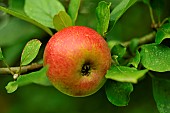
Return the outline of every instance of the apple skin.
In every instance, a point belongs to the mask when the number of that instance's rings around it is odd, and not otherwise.
[[[88,96],[98,91],[104,84],[106,80],[105,75],[108,69],[110,68],[111,64],[111,56],[110,51],[106,42],[96,31],[90,28],[82,26],[74,26],[70,27],[67,27],[53,35],[46,45],[44,53],[44,66],[49,65],[49,68],[47,72],[47,75],[49,79],[54,86],[56,88],[60,91],[70,96],[79,97]]]

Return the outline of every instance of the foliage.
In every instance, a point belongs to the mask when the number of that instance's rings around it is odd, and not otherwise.
[[[45,67],[40,70],[36,72],[34,72],[24,75],[18,77],[16,81],[9,82],[7,86],[6,87],[7,92],[10,93],[14,92],[18,87],[26,85],[32,83],[34,83],[42,85],[47,86],[51,85],[48,79],[47,78],[46,74],[44,73],[46,72],[48,68],[46,67]]]
[[[40,1],[38,0],[34,1],[36,0],[25,0],[25,4],[24,8],[25,12],[29,17],[42,24],[45,26],[52,28],[54,28],[53,21],[54,16],[60,12],[61,11],[65,11],[65,9],[61,3],[57,0],[50,0],[50,2],[47,0]],[[43,11],[42,9],[43,7]]]
[[[159,44],[164,40],[170,37],[170,31],[168,30],[170,30],[169,26],[170,28],[170,23],[169,23],[162,25],[158,30],[156,36],[155,41],[158,45]]]
[[[108,80],[108,82],[106,84],[106,94],[109,101],[113,104],[119,106],[124,106],[128,105],[128,103],[130,99],[129,94],[130,96],[130,94],[133,90],[133,85],[131,83],[125,82],[122,83],[120,82]]]
[[[59,31],[66,27],[72,26],[72,20],[70,16],[64,11],[60,11],[57,15],[54,16],[53,21],[54,26],[57,31]]]
[[[80,6],[81,0],[71,0],[69,4],[68,11],[68,16],[69,14],[72,20],[72,23],[74,26],[77,18],[78,12]],[[73,9],[73,7],[74,7],[74,8]]]
[[[21,57],[21,66],[26,65],[27,65],[31,62],[33,61],[33,60],[37,55],[41,45],[41,42],[39,40],[34,39],[30,41],[29,41],[23,50]]]
[[[153,95],[157,104],[158,110],[159,108],[160,113],[168,113],[170,109],[170,105],[169,100],[170,97],[169,96],[170,92],[168,91],[170,87],[170,85],[169,87],[170,82],[169,80],[157,78],[153,78],[152,80],[153,86]]]
[[[107,33],[110,17],[110,5],[112,4],[107,3],[103,1],[99,3],[97,8],[96,9],[96,13],[98,20],[97,29],[98,33],[100,33],[104,38],[105,36],[106,31]]]
[[[83,21],[87,20],[86,26],[93,26],[96,31],[102,35],[108,43],[111,51],[112,59],[112,66],[105,76],[107,79],[105,86],[106,95],[109,101],[116,106],[127,106],[130,101],[130,94],[134,91],[135,85],[140,84],[141,79],[143,81],[147,79],[149,74],[152,81],[153,95],[158,109],[160,113],[168,113],[169,109],[170,93],[170,81],[167,75],[163,78],[163,73],[169,73],[170,69],[170,50],[169,46],[170,30],[169,15],[163,15],[164,13],[165,1],[161,0],[136,0],[108,1],[110,0],[102,1],[96,1],[96,6],[94,11],[96,15],[96,19],[93,20],[94,15],[87,17],[88,7],[83,8],[83,3],[90,5],[90,1],[76,0],[70,0],[68,3],[61,0],[8,0],[9,7],[0,6],[0,10],[6,13],[3,18],[9,18],[10,22],[2,21],[0,29],[0,61],[5,63],[1,65],[7,67],[15,79],[8,83],[6,87],[8,93],[14,92],[18,87],[34,83],[42,85],[49,86],[50,84],[46,76],[47,66],[37,71],[25,74],[21,73],[21,67],[29,64],[32,62],[42,62],[42,55],[45,44],[40,42],[46,40],[43,36],[52,36],[56,32],[66,27],[76,25],[84,25]],[[144,36],[144,37],[135,36],[127,41],[126,37],[121,38],[114,35],[110,38],[116,31],[115,29],[119,29],[118,25],[127,15],[129,10],[139,3],[144,5],[147,9],[148,13],[150,16],[152,29],[147,30],[147,32],[154,32],[155,35],[149,35],[149,38]],[[12,47],[6,48],[10,45],[11,47],[13,43],[7,40],[3,42],[5,36],[12,38],[15,36],[4,33],[3,30],[13,31],[10,29],[16,29],[14,24],[19,21],[21,31],[23,27],[21,23],[25,21],[24,26],[31,28],[39,33],[35,35],[35,32],[26,31],[30,36],[24,40],[24,44],[17,40],[17,38],[14,38],[16,45],[21,52],[15,55],[21,54],[20,62],[16,61],[14,66],[19,65],[15,73],[6,61],[6,56],[13,60],[14,56],[6,54],[8,51],[13,52]],[[129,32],[129,23],[121,26],[127,26],[127,29],[120,30],[123,35],[125,31]],[[136,27],[130,34],[135,34],[138,30]],[[38,37],[42,37],[43,38],[36,39],[32,39],[32,37]],[[135,24],[139,23],[143,20],[137,20]],[[133,19],[136,17],[130,17],[129,20]],[[20,49],[25,45],[24,50]],[[16,20],[15,16],[21,20]],[[143,26],[141,23],[139,30]],[[15,17],[9,17],[9,14]],[[160,75],[158,76],[154,75],[155,73]],[[27,35],[25,32],[22,36]],[[42,51],[40,48],[42,44]]]
[[[147,71],[148,70],[138,70],[135,68],[128,67],[124,66],[112,66],[110,70],[109,69],[106,75],[106,78],[109,79],[115,80],[121,82],[137,83],[138,79],[142,78],[145,74]]]
[[[45,26],[41,25],[40,23],[28,17],[24,14],[11,10],[4,7],[0,6],[0,10],[1,10],[14,16],[29,22],[41,28],[51,35],[52,35],[52,33],[50,29]]]
[[[170,58],[170,48],[164,45],[150,44],[146,44],[148,45],[144,45],[140,48],[142,48],[141,53],[141,62],[145,68],[146,68],[153,71],[160,72],[165,72],[170,70],[170,63],[168,59]]]

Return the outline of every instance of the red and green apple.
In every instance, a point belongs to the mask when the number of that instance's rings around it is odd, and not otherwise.
[[[46,45],[44,53],[44,66],[49,64],[49,68],[47,74],[47,75],[52,84],[60,91],[68,95],[72,96],[81,97],[90,95],[98,91],[104,84],[106,80],[105,75],[108,69],[110,68],[111,64],[111,56],[110,51],[106,42],[102,36],[100,35],[94,30],[90,28],[82,26],[73,26],[71,27],[67,27],[53,35]]]

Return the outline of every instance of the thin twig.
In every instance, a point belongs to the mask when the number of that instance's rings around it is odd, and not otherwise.
[[[11,69],[10,67],[4,59],[3,61],[5,65],[6,65],[8,70],[10,74],[14,75],[15,74]],[[0,71],[1,73],[1,69]]]
[[[154,16],[153,15],[153,11],[151,6],[149,6],[149,10],[152,23],[153,24],[155,24]]]
[[[167,20],[168,22],[169,18],[165,18],[161,23],[160,26],[161,26],[166,23]]]
[[[24,74],[24,73],[27,73],[28,71],[36,70],[36,69],[40,69],[43,66],[43,64],[34,63],[26,66],[23,66],[21,67],[21,72],[19,73]],[[3,75],[3,74],[11,74],[11,71],[14,73],[17,73],[20,68],[20,67],[10,67],[10,70],[8,68],[0,68],[0,75]],[[12,70],[10,71],[10,70]]]

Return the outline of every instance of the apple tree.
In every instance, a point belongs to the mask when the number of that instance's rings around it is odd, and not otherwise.
[[[19,97],[22,99],[29,100],[30,103],[36,102],[38,97],[46,103],[46,97],[47,95],[51,96],[51,100],[49,99],[48,105],[43,108],[43,103],[35,104],[27,104],[30,111],[35,113],[34,106],[44,113],[49,112],[47,108],[51,109],[52,112],[70,112],[69,108],[75,113],[84,112],[93,112],[97,113],[102,112],[111,113],[109,112],[134,113],[142,113],[147,111],[143,109],[149,109],[148,113],[169,113],[170,109],[170,79],[168,75],[170,74],[170,44],[169,40],[170,36],[170,14],[168,5],[170,2],[166,0],[96,0],[92,1],[88,0],[0,0],[0,80],[0,84],[4,97],[8,97],[11,98],[7,101],[0,97],[0,105],[5,106],[10,99],[14,99],[14,104],[16,101],[12,95],[28,95]],[[100,90],[91,96],[78,98],[70,97],[59,92],[53,86],[47,76],[47,73],[50,67],[44,65],[43,55],[47,44],[51,37],[62,30],[74,26],[86,26],[96,31],[102,36],[102,40],[106,41],[109,49],[109,54],[112,60],[109,60],[110,66],[103,76],[106,81]],[[16,106],[11,110],[6,110],[4,106],[1,112],[14,113],[22,112],[26,110]],[[83,108],[82,102],[88,102],[92,99],[93,103],[88,105],[84,104],[91,109]],[[93,55],[88,57],[93,57],[94,61],[98,58],[100,58],[100,54]],[[90,69],[89,64],[82,68],[84,72]],[[96,104],[103,107],[93,107],[99,100],[102,104]],[[59,69],[70,71],[71,67],[67,65],[67,69]],[[105,57],[99,62],[108,62]],[[68,41],[64,40],[64,43],[69,44],[73,42]],[[152,105],[147,106],[147,99]],[[55,97],[60,100],[54,101]],[[67,104],[69,103],[74,104],[70,106]],[[145,102],[141,100],[145,97]],[[142,103],[138,103],[138,98]],[[61,63],[65,64],[64,59]],[[54,109],[57,105],[58,110]],[[100,65],[105,63],[96,63]],[[99,72],[103,68],[99,68]],[[81,57],[76,59],[78,60],[82,58]],[[67,80],[72,82],[72,79]],[[42,92],[42,96],[39,92],[38,91]],[[73,43],[77,45],[80,43]],[[108,104],[104,105],[103,102]],[[27,91],[23,89],[28,89]]]

